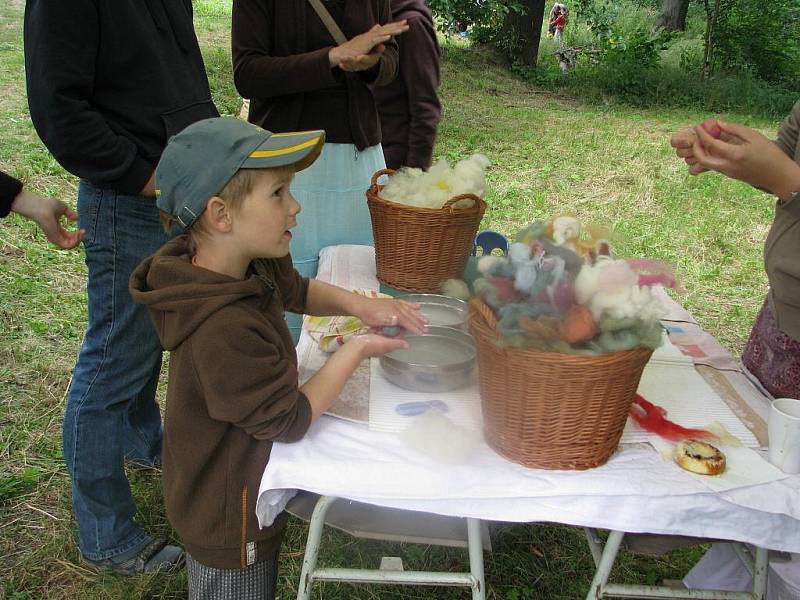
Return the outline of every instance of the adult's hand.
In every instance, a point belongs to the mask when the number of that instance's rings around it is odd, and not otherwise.
[[[382,54],[385,50],[385,46],[382,44],[377,46],[369,53],[365,55],[361,55],[354,57],[346,57],[340,62],[339,66],[343,71],[354,72],[367,70],[371,68],[379,62]]]
[[[697,165],[707,170],[714,170],[736,179],[768,191],[780,198],[786,198],[793,192],[800,191],[800,166],[796,163],[775,144],[758,131],[742,125],[717,122],[725,138],[715,139],[704,128],[699,126],[694,129],[696,137],[693,147],[694,157],[697,161]]]
[[[77,221],[78,215],[62,202],[54,198],[42,197],[30,193],[23,189],[16,197],[12,203],[11,210],[37,223],[41,228],[48,240],[64,249],[71,249],[78,245],[84,236],[85,230],[70,231],[64,228],[61,221],[62,216],[72,223]]]
[[[694,176],[709,170],[699,165],[694,153],[694,144],[697,138],[694,127],[689,127],[676,132],[671,138],[670,142],[679,157],[684,159],[684,160],[690,168],[689,172]],[[739,139],[722,130],[719,125],[719,121],[715,119],[708,119],[698,126],[702,128],[712,137],[721,139],[732,144],[739,143]]]
[[[694,129],[690,127],[681,130],[675,133],[670,139],[670,143],[675,150],[677,156],[683,159],[689,165],[691,174],[696,175],[708,170],[697,165],[697,160],[694,155],[694,144],[697,138]]]
[[[375,25],[368,31],[354,37],[329,51],[329,63],[332,68],[342,65],[343,61],[350,61],[377,52],[379,58],[382,51],[377,48],[395,36],[401,34],[408,30],[406,19],[382,25]],[[377,59],[369,59],[373,66]],[[363,62],[366,59],[360,58]]]

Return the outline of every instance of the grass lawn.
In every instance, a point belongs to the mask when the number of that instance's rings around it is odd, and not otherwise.
[[[662,258],[675,266],[681,286],[674,294],[704,326],[736,354],[740,351],[767,288],[760,251],[772,214],[773,199],[746,186],[712,175],[690,178],[667,144],[670,132],[709,116],[687,110],[635,110],[613,104],[590,105],[531,87],[513,76],[493,56],[483,51],[455,45],[445,48],[441,92],[445,111],[435,155],[454,160],[482,151],[492,159],[488,212],[482,225],[510,235],[533,219],[567,212],[614,228],[618,254]],[[86,323],[83,254],[55,250],[33,225],[13,215],[0,225],[0,599],[161,599],[186,597],[186,574],[119,579],[95,574],[80,566],[71,514],[69,480],[61,457],[61,424],[67,387]],[[572,599],[584,596],[593,574],[592,560],[580,530],[561,526],[514,526],[501,530],[495,552],[485,557],[489,599]],[[0,3],[0,168],[26,181],[31,190],[60,197],[74,206],[77,182],[51,158],[37,137],[27,112],[23,66],[21,0]],[[468,567],[465,551],[365,542],[329,530],[324,537],[322,565],[377,566],[381,555],[404,555],[407,568],[434,570]],[[196,23],[217,106],[228,115],[238,112],[238,101],[230,77],[228,2],[208,0],[197,5]],[[703,550],[693,549],[654,560],[623,554],[612,577],[627,582],[652,583],[681,576]],[[467,591],[429,588],[373,588],[331,584],[318,587],[317,598],[469,598]],[[165,518],[158,474],[130,474],[141,522],[153,533],[172,536]],[[281,599],[295,596],[307,526],[292,520],[283,551],[279,587]],[[779,123],[743,115],[722,115],[773,134]]]

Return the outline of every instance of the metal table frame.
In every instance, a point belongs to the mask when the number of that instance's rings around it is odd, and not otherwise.
[[[321,538],[327,512],[338,498],[330,496],[321,496],[317,502],[312,514],[297,596],[297,600],[309,600],[313,584],[319,581],[432,586],[467,587],[472,590],[472,600],[485,600],[485,586],[483,556],[483,546],[481,537],[480,520],[467,517],[468,546],[470,563],[470,573],[411,571],[405,571],[401,568],[386,568],[382,563],[382,568],[377,570],[338,568],[316,568]]]
[[[310,600],[313,585],[318,582],[337,582],[432,586],[465,587],[471,589],[472,600],[485,600],[486,593],[480,520],[466,517],[470,566],[470,572],[445,572],[403,571],[401,561],[384,557],[380,569],[318,568],[317,563],[322,533],[328,511],[338,498],[330,496],[321,496],[315,506],[311,519],[297,596],[297,600]],[[608,583],[609,576],[625,533],[611,530],[604,544],[596,529],[585,528],[586,536],[596,567],[596,572],[585,600],[596,600],[608,598],[664,598],[694,600],[766,600],[767,570],[767,550],[757,547],[753,558],[745,545],[737,544],[737,549],[751,573],[753,580],[753,592],[730,592],[714,590],[684,590],[661,586]]]
[[[605,545],[595,529],[585,528],[586,536],[596,567],[596,572],[585,600],[593,600],[607,598],[634,598],[638,599],[655,598],[710,600],[766,600],[768,553],[766,549],[756,547],[754,559],[744,544],[736,544],[735,548],[744,561],[753,579],[753,592],[731,592],[715,590],[690,590],[659,586],[607,583],[625,533],[611,530]]]

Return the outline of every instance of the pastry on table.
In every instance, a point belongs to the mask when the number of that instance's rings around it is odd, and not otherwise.
[[[721,473],[725,470],[726,462],[725,455],[717,448],[705,442],[697,440],[685,440],[678,443],[675,452],[675,460],[680,467],[691,472],[706,475],[716,475]]]

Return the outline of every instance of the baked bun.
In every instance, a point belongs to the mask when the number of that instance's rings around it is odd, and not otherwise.
[[[715,475],[725,471],[726,461],[724,454],[717,448],[707,443],[696,440],[686,440],[679,443],[676,448],[675,455],[675,459],[678,465],[684,469],[696,473],[706,475]]]

